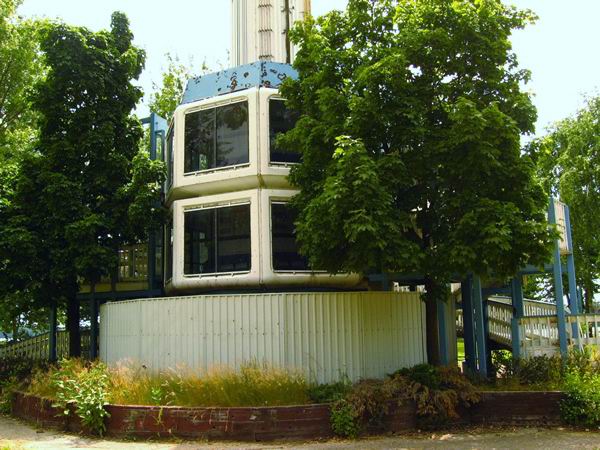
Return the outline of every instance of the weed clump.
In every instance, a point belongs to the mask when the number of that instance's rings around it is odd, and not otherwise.
[[[448,421],[459,417],[458,406],[467,408],[480,401],[473,385],[457,368],[445,367],[435,367],[424,363],[409,369],[402,369],[382,380],[362,380],[355,384],[344,396],[333,403],[331,419],[333,431],[338,435],[352,438],[357,436],[364,429],[381,429],[394,403],[400,405],[408,401],[415,402],[420,427],[430,429],[445,425]]]

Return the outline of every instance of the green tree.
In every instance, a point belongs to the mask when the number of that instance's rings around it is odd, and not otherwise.
[[[15,155],[14,145],[18,145],[28,141],[30,137],[33,118],[30,95],[28,95],[34,84],[44,72],[37,41],[37,30],[38,26],[37,22],[21,19],[16,14],[16,9],[22,2],[18,0],[0,0],[0,158],[9,158]]]
[[[600,277],[600,216],[597,212],[600,207],[600,96],[587,99],[587,105],[572,117],[559,122],[553,126],[545,137],[534,141],[528,146],[528,151],[536,163],[538,175],[549,193],[558,194],[563,202],[569,205],[570,210],[577,280],[579,285],[583,287],[585,294],[585,304],[588,311],[593,311],[593,298],[598,289],[597,281]]]
[[[436,301],[447,299],[447,285],[456,275],[509,276],[526,263],[541,264],[549,258],[550,233],[545,216],[547,200],[541,187],[534,180],[534,168],[529,158],[521,154],[520,135],[532,132],[537,114],[528,94],[520,89],[530,76],[527,71],[520,70],[511,47],[510,34],[536,19],[532,13],[503,5],[500,0],[350,0],[345,12],[336,11],[301,24],[292,32],[292,40],[301,46],[294,65],[300,78],[286,81],[281,91],[301,117],[293,130],[280,138],[280,144],[303,154],[303,162],[292,170],[290,180],[302,191],[293,199],[299,215],[296,225],[301,250],[314,266],[334,272],[418,272],[424,277],[427,326],[427,348],[429,360],[435,364],[440,363]]]
[[[40,56],[37,35],[39,23],[17,17],[16,10],[22,1],[16,0],[0,0],[0,225],[0,329],[12,331],[13,336],[18,336],[19,327],[26,325],[33,329],[40,319],[38,311],[32,308],[35,304],[33,291],[35,283],[23,264],[29,264],[31,255],[22,239],[26,238],[9,218],[9,213],[13,200],[21,160],[31,149],[36,136],[35,113],[31,107],[31,92],[35,83],[44,76],[44,66]]]
[[[145,53],[132,44],[133,37],[126,16],[121,13],[113,13],[110,31],[92,32],[88,29],[57,23],[46,24],[41,31],[41,46],[48,68],[47,77],[37,85],[34,106],[40,117],[40,137],[34,154],[24,160],[16,191],[13,221],[17,223],[35,251],[30,270],[37,277],[41,301],[46,305],[57,303],[66,305],[67,323],[70,335],[70,355],[77,356],[80,352],[79,324],[80,318],[79,304],[76,295],[83,279],[94,286],[101,276],[114,274],[118,261],[118,248],[124,244],[142,239],[149,228],[162,219],[163,210],[155,205],[165,173],[162,163],[148,160],[148,155],[138,149],[143,130],[138,119],[130,114],[143,94],[131,81],[138,78],[144,66]],[[143,218],[138,212],[145,208]]]
[[[191,67],[180,62],[177,56],[174,57],[168,53],[166,56],[168,63],[167,68],[162,75],[161,85],[154,84],[153,87],[155,92],[150,96],[149,107],[151,111],[168,120],[170,120],[179,105],[187,83],[192,77],[197,76],[192,73]],[[203,62],[200,73],[203,74],[208,71],[208,67]]]

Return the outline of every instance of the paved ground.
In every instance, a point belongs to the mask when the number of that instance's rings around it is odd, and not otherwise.
[[[125,442],[84,438],[79,436],[51,431],[38,430],[14,419],[0,416],[0,450],[19,450],[32,449],[53,450],[100,449],[153,450],[252,449],[352,449],[356,450],[369,449],[379,450],[406,449],[512,449],[524,450],[535,449],[553,450],[582,449],[600,449],[600,432],[578,432],[561,429],[515,429],[493,430],[478,429],[448,434],[427,434],[366,439],[355,441],[340,441],[297,443],[259,444],[229,443],[223,444],[196,442],[169,442],[157,443]]]

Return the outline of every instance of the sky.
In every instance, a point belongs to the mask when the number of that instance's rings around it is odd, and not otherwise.
[[[230,0],[171,0],[167,2],[140,0],[25,0],[19,10],[20,14],[30,17],[35,16],[61,19],[66,23],[83,26],[96,30],[109,27],[111,13],[116,10],[124,11],[130,19],[136,44],[147,51],[146,69],[139,81],[147,95],[152,91],[154,83],[159,83],[166,64],[166,54],[177,55],[183,63],[191,63],[198,71],[203,61],[216,70],[228,66],[228,53],[230,49]],[[532,71],[532,81],[525,87],[535,95],[534,102],[538,109],[537,133],[542,134],[548,125],[573,114],[584,105],[584,96],[600,94],[600,60],[598,48],[600,41],[600,0],[507,0],[520,8],[531,8],[540,18],[535,25],[516,32],[513,38],[513,44],[521,66]],[[332,9],[343,9],[348,0],[312,0],[314,15],[321,15]],[[141,115],[148,114],[147,106],[141,106],[137,112]]]

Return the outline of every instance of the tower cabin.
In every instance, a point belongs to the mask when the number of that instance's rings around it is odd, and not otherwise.
[[[168,125],[153,115],[149,120],[151,135],[158,140],[158,154],[167,164],[165,203],[169,211],[169,221],[162,236],[152,236],[147,261],[160,271],[159,261],[164,254],[162,295],[122,295],[130,301],[109,301],[100,308],[100,357],[110,365],[129,358],[141,362],[152,371],[182,366],[206,369],[218,364],[238,367],[249,360],[303,370],[309,378],[322,382],[348,378],[381,377],[396,370],[426,361],[424,307],[417,292],[372,292],[359,274],[331,274],[312,268],[299,253],[294,231],[295,213],[287,206],[298,190],[287,181],[290,170],[302,157],[278,145],[277,136],[293,128],[298,116],[288,108],[278,89],[286,78],[298,76],[291,64],[297,52],[287,36],[290,26],[310,12],[309,0],[232,0],[232,68],[189,80],[182,99]],[[453,312],[448,311],[448,335],[452,337]]]

